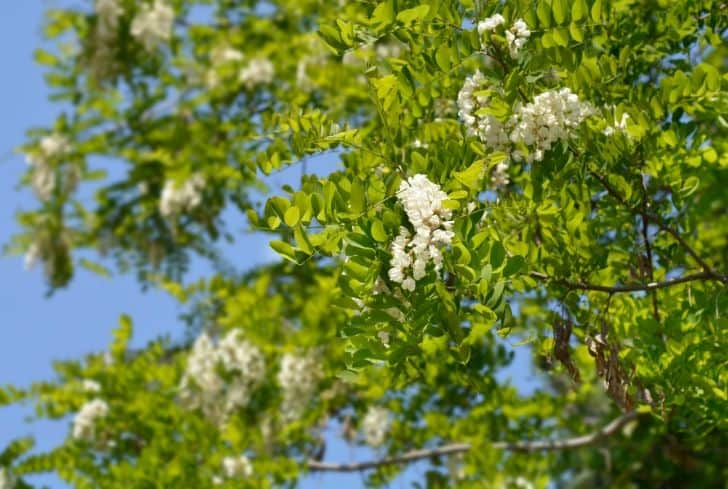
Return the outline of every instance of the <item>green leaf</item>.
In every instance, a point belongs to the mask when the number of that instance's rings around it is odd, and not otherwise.
[[[554,19],[557,24],[563,24],[568,19],[569,9],[569,4],[567,0],[552,0],[551,6]]]
[[[382,243],[390,241],[383,224],[379,219],[373,221],[371,228],[371,234],[374,239],[375,240]]]
[[[420,20],[424,19],[427,15],[431,6],[424,4],[416,7],[410,8],[402,11],[397,14],[396,19],[401,22],[406,26],[408,26],[414,22]]]
[[[437,50],[435,56],[436,61],[438,65],[442,71],[447,72],[450,70],[451,64],[454,58],[454,53],[452,49],[446,44],[441,44]]]
[[[547,0],[539,0],[536,11],[540,26],[544,28],[548,28],[551,24],[551,8]]]
[[[370,19],[370,23],[377,31],[381,31],[385,29],[393,23],[395,19],[395,13],[392,0],[387,0],[380,3],[373,11]]]
[[[492,244],[490,252],[490,262],[494,270],[498,270],[503,264],[505,260],[506,256],[506,251],[501,242],[497,241]]]
[[[591,8],[591,16],[592,20],[596,23],[598,23],[601,21],[602,9],[602,0],[595,0],[595,1]]]
[[[573,0],[571,11],[571,17],[573,21],[578,21],[584,18],[587,14],[588,10],[588,6],[586,0]]]
[[[295,255],[295,249],[288,243],[278,240],[271,240],[270,243],[270,247],[284,258],[294,263],[298,264]]]
[[[300,219],[300,212],[297,206],[291,206],[285,213],[284,217],[284,221],[289,227],[293,227],[297,225]]]

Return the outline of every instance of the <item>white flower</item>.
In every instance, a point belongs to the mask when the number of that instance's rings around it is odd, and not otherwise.
[[[374,406],[370,406],[362,422],[362,429],[365,442],[372,447],[377,447],[383,444],[389,431],[391,422],[389,411],[383,408]]]
[[[506,31],[506,39],[508,43],[509,52],[512,58],[516,58],[518,55],[520,50],[525,44],[531,33],[526,24],[522,19],[517,19],[510,29]]]
[[[405,226],[400,229],[400,233],[392,243],[390,249],[392,256],[388,273],[390,280],[400,284],[404,290],[415,291],[416,281],[425,277],[427,264],[432,261],[437,272],[442,267],[442,256],[440,248],[450,245],[454,236],[453,230],[452,211],[443,207],[442,202],[447,199],[447,195],[423,174],[418,174],[402,182],[397,195],[404,208],[408,218],[415,231],[413,236]]]
[[[106,39],[110,37],[115,37],[119,19],[124,13],[123,8],[119,5],[118,0],[97,0],[95,6],[95,12],[97,16],[97,35]]]
[[[510,182],[508,172],[508,165],[507,161],[500,161],[493,170],[491,176],[491,183],[496,189],[500,189],[505,187]]]
[[[35,267],[42,257],[41,249],[37,242],[33,242],[29,247],[26,252],[24,259],[24,267],[27,271]]]
[[[202,203],[202,192],[205,186],[205,178],[200,174],[195,174],[181,185],[172,180],[167,180],[163,188],[159,204],[159,211],[165,217],[171,217],[186,211],[191,211]]]
[[[106,402],[100,399],[95,399],[83,405],[74,419],[72,433],[72,438],[87,441],[93,441],[95,434],[95,427],[97,420],[107,416],[109,408]]]
[[[225,457],[222,462],[224,475],[228,478],[239,478],[250,477],[253,473],[253,468],[248,458],[244,454],[237,457]]]
[[[247,66],[242,69],[239,74],[239,80],[247,89],[252,89],[259,85],[267,84],[273,81],[275,70],[271,61],[266,58],[257,58],[250,61]]]
[[[493,151],[502,151],[516,161],[524,160],[531,162],[542,160],[546,152],[557,142],[568,139],[574,129],[594,112],[589,104],[581,102],[578,97],[568,88],[547,91],[536,96],[533,101],[523,105],[518,105],[505,123],[490,115],[477,115],[478,110],[488,106],[490,99],[481,93],[489,91],[486,81],[479,71],[467,78],[458,96],[459,115],[464,124],[469,135],[477,136]],[[497,183],[504,184],[505,166],[499,170]],[[497,90],[494,86],[491,91]]]
[[[282,390],[283,400],[281,407],[282,417],[288,421],[298,418],[304,411],[308,403],[314,395],[320,375],[319,367],[314,357],[310,356],[299,356],[287,353],[282,357],[277,379]]]
[[[500,14],[494,14],[494,15],[481,21],[477,25],[477,30],[480,35],[486,32],[494,30],[498,26],[504,23],[505,21],[504,17]]]
[[[250,342],[246,341],[239,330],[231,330],[216,346],[206,333],[202,333],[194,343],[187,361],[187,366],[180,385],[181,395],[184,404],[191,409],[201,409],[206,416],[218,422],[224,421],[230,413],[248,404],[254,390],[265,378],[265,364],[262,352]]]
[[[162,0],[155,0],[153,5],[146,3],[141,6],[140,10],[134,18],[131,25],[131,35],[144,46],[147,51],[153,51],[163,42],[169,41],[171,37],[174,19],[174,10]]]
[[[65,136],[57,134],[52,134],[41,139],[40,143],[41,151],[46,158],[50,159],[62,156],[70,151],[70,143]]]
[[[380,340],[385,347],[388,347],[390,342],[390,336],[389,332],[382,330],[377,333],[377,335]],[[398,308],[397,311],[399,311]]]
[[[84,379],[82,383],[82,389],[86,392],[92,393],[96,393],[100,392],[101,388],[100,384],[97,382],[93,380],[89,379]]]
[[[6,469],[4,467],[0,467],[0,489],[14,489],[16,486],[17,478]]]

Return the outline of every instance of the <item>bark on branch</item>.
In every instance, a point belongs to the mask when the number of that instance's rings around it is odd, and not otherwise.
[[[596,444],[600,441],[615,434],[631,421],[638,417],[639,413],[631,411],[616,418],[595,432],[582,436],[564,439],[511,442],[494,442],[490,446],[496,449],[522,453],[527,453],[541,451],[550,451],[569,450]],[[345,463],[325,462],[313,460],[309,460],[307,464],[309,472],[354,472],[377,468],[384,465],[406,464],[433,457],[468,452],[473,447],[467,443],[452,443],[434,448],[413,450],[399,455],[373,460],[359,462]]]
[[[530,276],[536,279],[544,281],[550,281],[564,286],[573,290],[580,290],[604,292],[612,294],[617,293],[624,293],[642,291],[648,291],[665,288],[692,281],[716,281],[725,282],[722,276],[717,276],[713,273],[705,271],[680,277],[669,279],[659,282],[652,282],[644,284],[633,284],[609,286],[584,282],[583,281],[575,282],[564,279],[550,277],[540,272],[531,272]]]

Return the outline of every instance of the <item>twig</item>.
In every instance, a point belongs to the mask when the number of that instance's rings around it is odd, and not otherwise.
[[[495,449],[523,453],[528,453],[540,451],[548,451],[569,450],[592,445],[616,433],[627,424],[638,417],[639,413],[632,411],[618,417],[600,429],[587,435],[571,438],[552,440],[543,440],[512,442],[495,442],[489,445]],[[434,448],[413,450],[400,455],[374,460],[360,462],[346,463],[326,462],[311,460],[307,462],[308,470],[314,472],[354,472],[377,468],[382,466],[409,463],[438,456],[468,452],[472,449],[472,445],[468,443],[453,443]]]
[[[722,282],[725,280],[721,276],[708,272],[701,272],[671,279],[667,279],[661,282],[652,282],[645,284],[634,284],[609,286],[584,282],[583,281],[575,282],[559,278],[553,278],[541,272],[530,272],[530,276],[536,279],[544,281],[549,281],[560,284],[574,290],[582,290],[603,292],[611,294],[618,293],[624,293],[642,291],[648,291],[665,288],[688,282],[702,280],[709,281],[713,280]]]

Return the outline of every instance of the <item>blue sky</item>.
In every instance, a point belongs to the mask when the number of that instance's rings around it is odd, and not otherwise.
[[[4,313],[0,328],[0,385],[11,384],[23,386],[35,381],[52,378],[51,362],[55,360],[77,358],[87,353],[104,350],[108,345],[120,314],[130,314],[136,326],[134,344],[140,345],[163,333],[181,334],[182,328],[177,316],[181,311],[175,302],[164,293],[153,290],[143,293],[133,277],[120,275],[108,280],[80,270],[70,287],[47,299],[41,268],[25,272],[21,257],[0,256],[0,308]],[[3,115],[0,119],[0,243],[4,244],[18,229],[14,222],[14,214],[21,209],[28,209],[36,205],[30,192],[17,190],[16,185],[26,166],[22,155],[14,154],[13,149],[23,142],[25,130],[32,126],[49,126],[60,109],[47,101],[48,91],[43,83],[42,70],[33,63],[33,50],[41,44],[41,23],[44,9],[50,6],[69,5],[69,1],[14,0],[5,2],[0,20],[0,42],[4,72],[0,80],[0,109]],[[52,447],[63,440],[68,430],[68,421],[52,423],[47,421],[28,423],[23,420],[30,412],[27,407],[0,408],[0,447],[18,436],[35,435],[39,449]],[[242,268],[273,259],[272,254],[261,236],[246,235],[233,246],[225,246],[227,255]],[[328,475],[309,477],[302,486],[307,488],[342,487],[354,488],[362,485],[359,475]],[[353,450],[330,437],[327,458],[343,460],[370,455],[365,449]],[[420,464],[411,469],[392,486],[404,487],[423,473],[425,467]],[[48,485],[54,489],[68,487],[52,476],[32,477],[32,482]],[[199,262],[192,271],[196,275],[203,274],[207,267]],[[287,177],[279,175],[271,182],[274,187]]]

